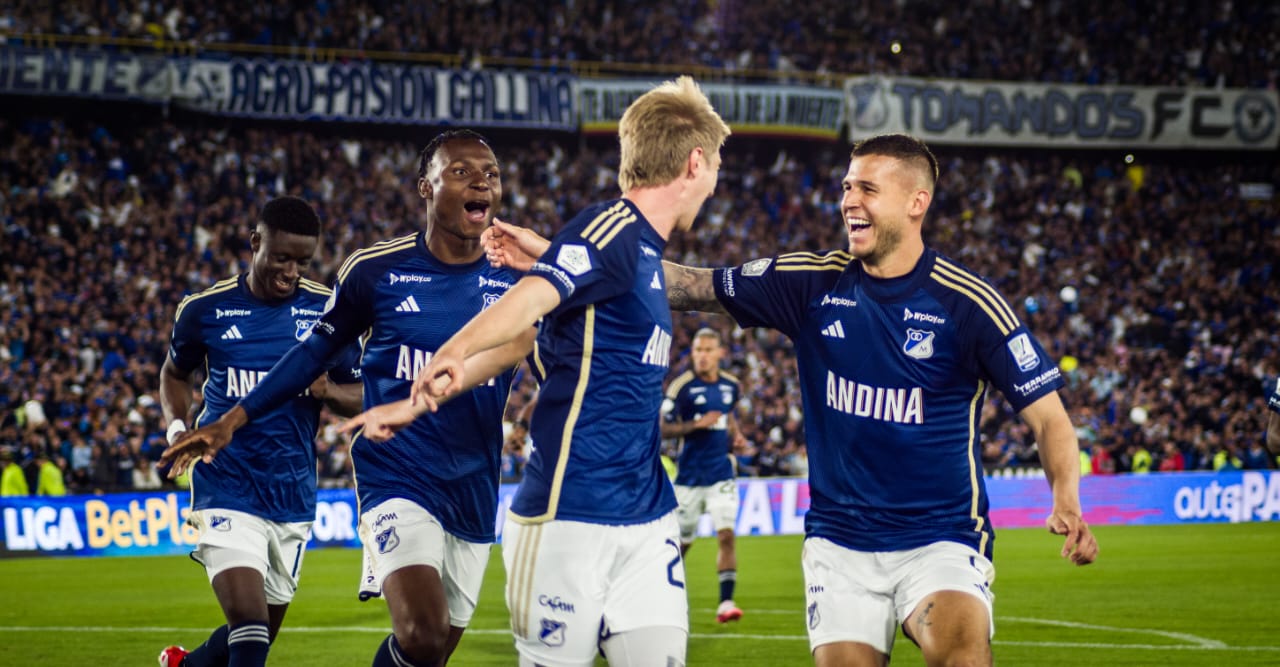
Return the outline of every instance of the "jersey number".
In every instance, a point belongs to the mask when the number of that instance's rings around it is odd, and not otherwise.
[[[675,556],[668,564],[667,568],[668,580],[671,585],[683,589],[685,588],[685,583],[681,579],[677,578],[677,570],[681,570],[680,574],[683,574],[681,564],[681,550],[679,544],[673,540],[669,539],[665,542],[675,550]]]

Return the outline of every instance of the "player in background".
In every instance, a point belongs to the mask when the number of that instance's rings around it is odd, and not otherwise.
[[[983,399],[989,386],[1000,390],[1035,434],[1054,501],[1045,523],[1051,533],[1066,536],[1060,555],[1082,566],[1096,559],[1099,546],[1083,518],[1079,494],[1078,441],[1057,390],[1064,383],[1056,366],[1002,297],[981,277],[923,244],[922,227],[938,175],[937,161],[922,142],[906,135],[883,135],[855,145],[844,180],[841,210],[848,237],[849,251],[799,252],[754,260],[737,267],[704,269],[663,262],[672,309],[727,313],[742,326],[769,326],[785,333],[795,342],[810,463],[811,508],[806,515],[806,541],[803,556],[810,646],[816,665],[887,665],[897,625],[920,647],[927,664],[992,664],[992,539],[977,436]],[[503,225],[486,237],[486,253],[495,265],[520,266],[539,255],[546,242],[529,230]]]
[[[532,365],[543,378],[530,426],[534,448],[503,528],[507,602],[521,666],[592,665],[598,650],[613,665],[684,665],[688,630],[688,609],[673,492],[659,459],[662,385],[669,363],[672,326],[660,257],[672,232],[689,230],[703,202],[715,189],[722,145],[730,130],[689,76],[663,83],[636,99],[624,113],[619,126],[621,153],[619,181],[623,197],[586,207],[557,234],[545,256],[496,304],[475,318],[439,349],[415,382],[414,399],[432,408],[436,398],[472,381],[470,360],[542,320]],[[379,414],[380,427],[398,428],[413,411]]]
[[[733,409],[741,395],[740,383],[736,377],[719,369],[724,352],[720,333],[710,328],[701,328],[694,334],[690,352],[692,368],[675,377],[668,386],[662,408],[664,417],[661,431],[663,438],[679,438],[680,446],[674,488],[678,505],[677,518],[681,533],[681,554],[687,553],[693,543],[698,523],[703,513],[709,513],[717,536],[718,550],[716,565],[720,589],[716,620],[721,623],[739,620],[743,613],[734,602],[737,568],[734,531],[739,507],[739,495],[732,449],[735,443],[743,439]]]
[[[1275,387],[1268,399],[1268,405],[1269,411],[1265,438],[1267,449],[1275,459],[1276,464],[1280,464],[1280,379],[1277,379]]]
[[[510,371],[532,346],[533,328],[509,331],[514,342],[473,360],[475,375],[493,379],[456,398],[430,418],[418,420],[387,442],[374,442],[359,433],[351,449],[360,513],[359,529],[366,556],[360,587],[361,600],[378,595],[385,597],[394,630],[377,649],[373,666],[443,665],[457,645],[475,609],[495,530],[503,412],[513,375]],[[213,457],[241,425],[255,422],[264,411],[295,392],[301,378],[326,365],[337,351],[357,340],[365,341],[361,366],[366,407],[409,397],[413,379],[441,345],[469,319],[498,300],[516,280],[515,272],[493,268],[485,261],[479,239],[501,201],[502,184],[498,160],[483,137],[466,129],[440,133],[421,152],[416,190],[425,202],[425,228],[418,233],[382,242],[352,254],[341,267],[333,297],[310,338],[296,347],[225,418],[180,440],[164,453],[180,465],[193,456]]]
[[[209,464],[195,466],[191,476],[192,520],[201,531],[193,558],[204,565],[227,623],[215,630],[204,644],[189,653],[177,646],[167,647],[159,659],[162,666],[263,665],[297,587],[305,547],[316,510],[316,457],[314,445],[322,403],[343,416],[358,412],[362,396],[357,369],[359,346],[350,346],[327,375],[320,370],[305,378],[299,389],[229,442],[226,455]],[[227,413],[297,341],[307,336],[331,294],[329,289],[304,277],[320,243],[320,221],[311,206],[297,197],[280,197],[267,202],[249,239],[253,258],[248,272],[228,278],[183,300],[177,310],[169,353],[160,373],[160,401],[170,443],[186,429],[198,368],[208,374],[202,389],[205,404],[196,424],[206,423]]]

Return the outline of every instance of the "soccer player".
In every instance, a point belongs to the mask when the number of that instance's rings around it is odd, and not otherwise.
[[[677,518],[681,533],[681,551],[686,554],[693,543],[697,525],[703,513],[710,513],[717,537],[718,551],[716,564],[720,587],[720,602],[715,616],[718,623],[740,620],[743,613],[733,601],[737,567],[734,530],[739,507],[739,496],[731,445],[742,438],[733,409],[741,395],[740,383],[736,377],[719,369],[724,350],[719,332],[710,328],[702,328],[694,334],[690,352],[692,368],[678,376],[669,384],[663,404],[664,421],[661,428],[663,438],[680,438],[680,450],[674,487],[678,505]]]
[[[795,342],[810,463],[811,508],[806,515],[806,541],[803,554],[810,646],[816,665],[887,665],[897,624],[921,649],[927,664],[990,664],[994,629],[991,594],[993,538],[976,434],[987,387],[999,388],[1035,434],[1054,501],[1046,523],[1051,533],[1066,536],[1060,555],[1078,565],[1091,564],[1098,554],[1097,542],[1083,519],[1079,493],[1078,440],[1056,389],[1064,385],[1058,369],[1007,303],[985,280],[923,243],[922,228],[938,175],[937,161],[921,140],[903,135],[883,135],[859,143],[852,152],[841,207],[850,249],[823,253],[800,252],[753,260],[738,267],[703,269],[663,263],[672,308],[728,313],[742,326],[769,326],[784,332]],[[536,233],[504,226],[490,237],[485,250],[494,263],[516,266],[541,249]]]
[[[1276,458],[1276,462],[1280,465],[1280,379],[1278,379],[1275,388],[1269,398],[1268,403],[1269,412],[1266,430],[1266,446],[1271,455]]]
[[[297,586],[304,551],[316,510],[316,470],[314,444],[322,403],[343,416],[359,411],[358,346],[351,346],[326,376],[320,369],[306,377],[298,389],[232,438],[223,457],[192,470],[192,521],[202,532],[192,558],[203,564],[227,622],[189,654],[178,646],[166,648],[160,659],[161,665],[195,667],[214,665],[263,665]],[[183,300],[177,310],[169,353],[160,373],[160,402],[170,443],[185,430],[198,368],[208,374],[202,388],[205,403],[197,424],[220,418],[300,339],[307,337],[331,290],[303,277],[319,247],[320,221],[309,203],[288,196],[270,200],[264,207],[250,239],[253,260],[247,273],[229,277]]]
[[[513,375],[509,370],[532,348],[534,329],[511,330],[512,343],[478,359],[475,373],[495,378],[456,398],[429,419],[420,419],[386,442],[372,442],[362,433],[350,448],[360,510],[359,530],[365,547],[367,575],[362,571],[361,599],[380,594],[386,599],[394,631],[378,647],[373,666],[443,665],[459,641],[474,611],[495,531],[503,411]],[[297,391],[301,380],[323,367],[338,349],[364,338],[362,369],[366,407],[408,397],[414,377],[446,339],[477,313],[490,306],[515,283],[516,273],[491,267],[484,259],[480,239],[502,198],[499,162],[483,137],[466,129],[440,133],[421,152],[416,189],[426,204],[426,228],[415,234],[382,242],[352,254],[341,267],[331,301],[308,339],[296,347],[223,419],[178,441],[164,453],[180,465],[192,456],[212,457],[241,424],[256,422],[265,410]]]
[[[542,320],[533,362],[543,379],[530,427],[534,448],[503,528],[506,594],[520,665],[591,665],[598,649],[614,665],[684,665],[688,630],[688,609],[673,492],[659,459],[661,386],[669,364],[672,323],[660,257],[671,233],[690,229],[700,208],[716,185],[722,145],[730,130],[690,77],[664,83],[638,97],[624,113],[619,125],[621,198],[589,206],[572,219],[554,238],[547,253],[511,291],[442,346],[415,382],[414,399],[428,404],[469,381],[469,359]]]

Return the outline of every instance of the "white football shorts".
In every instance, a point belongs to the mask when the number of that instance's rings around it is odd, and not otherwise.
[[[969,546],[954,542],[942,541],[914,549],[890,552],[864,552],[847,549],[819,536],[805,539],[802,561],[806,590],[806,615],[811,652],[823,644],[848,641],[867,644],[885,654],[891,653],[897,627],[903,623],[923,598],[938,591],[951,590],[964,592],[979,598],[987,609],[991,631],[994,637],[993,596],[990,588],[995,576],[994,566],[987,558]]]
[[[188,520],[201,534],[191,557],[204,566],[210,582],[220,573],[230,568],[245,567],[256,570],[263,576],[267,602],[271,605],[289,604],[296,592],[306,545],[310,537],[311,522],[273,522],[258,516],[234,510],[213,508],[190,512]]]
[[[433,515],[420,505],[406,499],[392,498],[361,513],[358,531],[363,545],[364,557],[360,588],[362,598],[380,595],[382,583],[389,574],[404,567],[415,565],[430,566],[439,572],[447,598],[451,626],[466,627],[474,614],[492,544],[466,541],[447,532]]]
[[[714,530],[718,532],[727,529],[731,530],[735,529],[739,508],[739,494],[737,480],[729,479],[706,486],[687,486],[675,485],[674,490],[678,502],[677,517],[682,543],[689,544],[693,543],[699,521],[704,513],[710,514]]]
[[[684,570],[674,512],[649,523],[629,525],[607,525],[561,520],[533,524],[519,523],[508,514],[503,530],[503,557],[507,572],[506,597],[517,648],[522,658],[548,667],[593,666],[599,642],[613,635],[649,627],[675,627],[679,632],[663,634],[679,645],[657,648],[683,665],[688,635],[688,609]]]

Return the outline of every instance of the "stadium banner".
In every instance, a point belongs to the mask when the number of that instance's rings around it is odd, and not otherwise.
[[[206,58],[174,58],[174,104],[213,114],[287,120],[311,120],[527,128],[575,131],[577,127],[574,99],[575,77],[534,71],[450,69],[387,62],[312,62],[262,57],[218,59]]]
[[[0,49],[0,94],[13,94],[35,96],[68,96],[115,100],[159,103],[169,99],[171,90],[169,59],[159,54],[135,54],[103,50],[51,49],[4,45]]]
[[[929,143],[1022,147],[1093,148],[1165,148],[1273,150],[1280,144],[1280,128],[1277,123],[1280,95],[1274,90],[1188,88],[1008,83],[898,77],[862,76],[847,78],[844,84],[850,140],[855,141],[884,133],[905,133],[919,136]]]
[[[844,100],[841,91],[829,88],[786,85],[759,85],[699,82],[716,110],[737,135],[804,137],[834,140],[839,139],[844,118]],[[615,79],[578,79],[578,106],[582,131],[589,133],[614,133],[623,113],[633,100],[662,82],[657,80]]]
[[[190,553],[199,536],[185,521],[189,512],[187,491],[89,496],[0,498],[0,558],[45,555],[90,556],[140,555],[180,555]],[[1171,473],[1083,477],[1081,491],[1087,521],[1095,525],[1121,525],[1223,522],[1280,521],[1280,471],[1238,471],[1226,473]],[[794,535],[804,533],[804,515],[811,505],[808,480],[795,478],[739,479],[740,508],[735,531],[741,535]],[[992,524],[997,528],[1042,527],[1051,504],[1051,494],[1044,478],[986,478]],[[310,547],[359,547],[355,493],[349,489],[320,489],[316,515]],[[514,483],[500,486],[497,519],[498,539],[516,488]],[[704,515],[698,529],[699,536],[713,535],[710,517]]]

